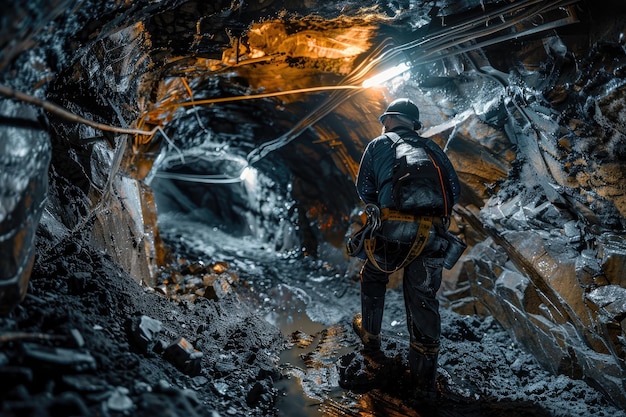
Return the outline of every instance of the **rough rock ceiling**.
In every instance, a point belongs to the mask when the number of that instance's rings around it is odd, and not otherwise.
[[[623,311],[616,306],[623,283],[623,233],[626,210],[623,164],[625,149],[623,102],[624,67],[623,4],[614,0],[601,11],[582,1],[466,1],[450,2],[349,2],[275,1],[223,2],[180,1],[115,3],[59,1],[54,3],[17,5],[2,17],[0,68],[3,85],[29,94],[16,101],[2,100],[1,107],[6,118],[19,118],[24,125],[44,124],[52,146],[47,211],[41,214],[34,205],[23,207],[33,220],[43,216],[39,234],[51,240],[83,231],[89,223],[90,240],[106,249],[142,282],[150,284],[161,260],[154,199],[159,210],[207,210],[206,219],[236,234],[252,233],[272,241],[281,220],[288,219],[311,231],[300,244],[313,256],[326,241],[339,249],[357,201],[352,182],[363,145],[379,130],[376,118],[392,98],[409,95],[418,101],[425,126],[423,133],[444,146],[458,168],[465,188],[455,221],[475,249],[470,267],[456,272],[455,280],[472,275],[474,295],[503,317],[508,310],[475,282],[501,280],[505,264],[515,264],[513,273],[531,279],[520,308],[530,324],[517,337],[536,349],[548,367],[570,366],[569,371],[596,380],[616,402],[624,401],[624,388],[609,381],[623,373]],[[539,329],[549,333],[563,323],[588,347],[615,362],[606,379],[594,372],[582,350],[570,356],[559,351],[559,336],[543,344],[528,336]],[[379,88],[363,89],[362,82],[373,74],[401,62],[409,62],[412,70]],[[6,276],[27,275],[33,230]],[[231,188],[247,165],[257,169],[257,189]],[[55,111],[57,107],[113,129],[81,123]],[[544,344],[552,344],[567,360],[552,363]],[[3,218],[8,230],[27,226],[20,218]],[[158,132],[122,135],[124,127]],[[38,114],[25,112],[23,101],[37,104]],[[13,252],[15,242],[4,239],[5,253]],[[14,183],[18,194],[25,187]]]

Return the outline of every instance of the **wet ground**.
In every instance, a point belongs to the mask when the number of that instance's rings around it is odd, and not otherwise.
[[[357,337],[350,329],[351,316],[358,310],[359,285],[340,268],[292,253],[280,253],[252,239],[237,239],[185,217],[161,217],[162,236],[174,252],[174,265],[179,271],[175,284],[171,274],[162,275],[170,280],[157,289],[142,289],[105,255],[77,237],[69,238],[56,245],[48,245],[44,237],[38,239],[38,254],[27,299],[8,317],[0,320],[0,415],[7,416],[232,416],[499,416],[626,416],[625,412],[609,405],[600,394],[581,381],[548,374],[517,346],[493,319],[462,316],[443,310],[443,333],[439,385],[449,389],[434,408],[414,400],[405,381],[407,341],[401,289],[389,289],[383,326],[385,358],[375,375],[365,374]],[[209,272],[228,278],[220,288],[218,301],[199,295],[191,284]]]
[[[173,217],[162,219],[162,226],[184,239],[184,246],[224,259],[240,271],[240,279],[250,285],[252,302],[260,301],[259,312],[265,320],[278,327],[290,342],[282,353],[280,365],[283,378],[276,385],[280,392],[277,408],[279,416],[305,415],[309,416],[412,415],[471,416],[619,416],[626,414],[606,403],[601,395],[583,382],[547,373],[511,339],[494,319],[462,316],[443,309],[443,336],[440,360],[441,372],[438,382],[440,387],[451,386],[434,411],[412,399],[410,387],[404,385],[407,374],[406,356],[408,341],[401,288],[390,288],[387,294],[383,327],[384,337],[383,345],[387,358],[373,381],[358,372],[364,362],[359,350],[359,340],[351,330],[351,318],[360,308],[359,283],[346,273],[347,264],[333,266],[323,261],[304,258],[288,253],[279,253],[252,239],[234,239],[213,228],[203,232],[200,224]]]

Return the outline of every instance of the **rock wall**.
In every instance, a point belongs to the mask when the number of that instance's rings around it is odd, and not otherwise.
[[[602,251],[611,252],[613,259],[588,250],[581,253],[569,247],[567,240],[539,229],[493,233],[494,238],[489,238],[475,246],[468,252],[465,267],[471,276],[471,294],[482,304],[481,309],[494,316],[547,369],[555,373],[585,380],[605,393],[613,401],[622,407],[626,404],[626,393],[623,382],[626,377],[624,365],[624,338],[623,319],[625,311],[623,287],[608,284],[610,278],[603,273],[601,265],[614,261],[617,256],[623,263],[626,252],[613,243],[605,246]]]
[[[39,127],[32,109],[22,105],[4,102],[0,104],[0,110],[2,114],[16,118],[13,125],[4,125],[0,127],[0,314],[4,315],[11,311],[26,295],[35,255],[34,245],[37,228],[45,206],[48,187],[48,165],[50,161],[51,148],[48,135]]]
[[[617,405],[626,408],[626,344],[626,308],[624,287],[626,254],[623,207],[625,179],[620,144],[625,142],[621,105],[623,90],[620,72],[613,72],[609,83],[604,77],[601,88],[593,82],[600,82],[597,72],[579,75],[580,85],[561,86],[561,91],[577,92],[568,107],[571,111],[581,99],[593,111],[589,113],[559,113],[540,104],[542,99],[521,101],[515,95],[503,98],[508,115],[504,128],[516,151],[516,159],[511,163],[506,178],[480,208],[460,207],[459,212],[467,225],[468,238],[475,245],[467,252],[465,262],[455,278],[459,283],[456,291],[450,291],[452,307],[463,314],[491,314],[550,371],[585,380],[603,392]],[[480,171],[486,173],[502,170],[504,160],[482,160],[491,167]],[[461,173],[476,187],[476,174],[471,170]],[[608,48],[604,46],[590,52],[589,61],[595,63],[594,53]],[[474,128],[463,136],[477,136]],[[498,184],[498,179],[494,177],[485,183]],[[626,60],[622,52],[616,60]]]
[[[124,128],[135,128],[143,104],[142,81],[150,62],[147,56],[151,43],[141,23],[102,30],[94,41],[87,44],[72,58],[73,64],[61,72],[48,91],[48,98],[75,113],[95,122],[122,129],[109,131],[104,131],[52,116],[51,120],[54,148],[52,162],[54,181],[58,188],[52,191],[51,201],[58,207],[52,211],[67,229],[70,235],[79,235],[110,255],[141,285],[153,286],[164,255],[159,239],[153,191],[144,183],[154,160],[158,157],[161,141],[160,136],[145,146],[147,136],[122,133]],[[73,198],[63,196],[68,188],[72,188]],[[62,213],[75,212],[71,219]]]

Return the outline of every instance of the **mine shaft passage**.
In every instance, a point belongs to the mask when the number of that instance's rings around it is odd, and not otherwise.
[[[127,1],[67,0],[51,2],[36,0],[7,5],[0,17],[0,311],[0,383],[0,414],[15,415],[27,408],[34,415],[121,413],[142,417],[183,407],[190,416],[290,414],[298,407],[330,417],[375,413],[410,416],[425,411],[411,405],[407,352],[435,355],[437,335],[411,345],[404,309],[402,272],[393,275],[386,292],[379,361],[380,380],[367,389],[364,323],[350,322],[361,304],[359,273],[362,262],[346,255],[346,236],[361,226],[363,204],[354,187],[363,154],[391,116],[380,117],[397,98],[411,98],[417,110],[408,114],[414,131],[443,150],[458,174],[461,192],[450,217],[436,223],[468,243],[457,264],[444,272],[437,296],[443,320],[437,384],[460,386],[481,398],[447,414],[617,416],[626,408],[626,279],[626,210],[625,33],[626,2],[611,0],[599,6],[585,0],[341,1],[193,0]]]

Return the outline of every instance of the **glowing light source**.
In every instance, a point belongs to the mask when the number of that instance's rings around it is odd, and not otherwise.
[[[254,169],[249,166],[245,166],[242,171],[239,177],[241,181],[245,181],[253,177],[254,173],[253,170]]]
[[[251,166],[247,165],[243,169],[239,177],[242,182],[249,188],[253,189],[256,185],[257,179],[257,170]]]
[[[401,63],[374,76],[366,80],[361,84],[365,88],[370,88],[368,87],[378,86],[402,74],[410,69],[409,63]]]

